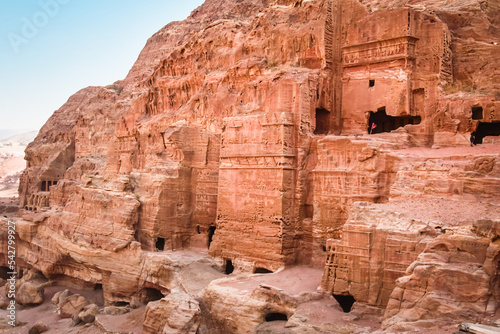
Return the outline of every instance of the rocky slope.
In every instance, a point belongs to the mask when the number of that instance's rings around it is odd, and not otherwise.
[[[379,331],[372,318],[383,320],[381,331],[398,332],[423,327],[430,333],[462,320],[494,321],[500,317],[498,227],[500,223],[500,144],[500,73],[494,62],[499,49],[500,9],[493,1],[417,1],[263,0],[207,1],[186,20],[169,24],[151,38],[126,78],[106,87],[90,87],[77,92],[52,116],[26,151],[27,164],[19,188],[21,207],[17,220],[19,268],[34,268],[50,279],[72,278],[102,287],[106,304],[148,302],[143,296],[153,289],[165,297],[147,305],[143,332],[186,333],[263,333],[279,329],[270,320],[287,319],[283,332],[341,333]],[[189,272],[190,257],[175,259],[186,249],[211,256],[208,266],[232,275],[219,281],[199,281],[193,290],[185,282],[211,271]],[[319,294],[304,286],[303,294],[287,289],[293,280],[297,264],[323,270]],[[328,325],[328,314],[340,318],[329,308],[335,297],[347,312],[354,301],[358,314],[339,327]],[[236,289],[254,274],[283,270],[278,288],[267,282]],[[351,326],[354,318],[369,322]],[[478,145],[470,148],[470,133]]]

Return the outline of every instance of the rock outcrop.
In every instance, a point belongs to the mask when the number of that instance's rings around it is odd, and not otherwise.
[[[21,206],[16,222],[19,269],[35,268],[49,278],[67,276],[102,286],[106,303],[150,301],[143,330],[169,333],[218,330],[239,333],[255,332],[265,320],[264,311],[271,307],[290,318],[305,303],[260,289],[253,293],[220,289],[220,283],[209,284],[202,278],[191,284],[182,282],[194,264],[202,264],[212,278],[218,278],[208,267],[215,267],[227,274],[273,272],[298,264],[323,269],[322,293],[355,299],[358,304],[386,309],[383,326],[388,331],[441,324],[431,318],[499,316],[498,235],[500,175],[500,72],[495,62],[499,51],[500,7],[492,1],[251,0],[221,1],[208,0],[184,21],[171,23],[152,36],[126,78],[106,87],[90,87],[77,92],[52,116],[26,150],[27,167],[21,177],[19,190]],[[7,228],[2,229],[2,264],[7,265]],[[227,317],[230,305],[237,305],[245,316],[236,320]],[[162,317],[155,316],[180,306],[176,311]]]

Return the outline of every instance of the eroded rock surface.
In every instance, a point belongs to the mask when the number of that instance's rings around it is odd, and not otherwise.
[[[498,240],[500,160],[500,74],[496,61],[499,50],[500,7],[492,1],[412,1],[268,0],[207,1],[184,21],[171,23],[152,36],[127,77],[107,87],[90,87],[77,92],[52,116],[26,150],[27,167],[21,177],[19,190],[21,207],[16,221],[18,265],[22,268],[35,268],[48,277],[70,277],[102,287],[106,303],[130,303],[135,307],[150,302],[144,327],[146,331],[180,332],[226,330],[235,334],[276,329],[278,325],[262,325],[269,308],[291,319],[312,294],[295,297],[265,286],[246,291],[209,282],[220,277],[215,271],[238,274],[272,272],[295,265],[307,265],[324,272],[320,293],[355,298],[356,304],[385,309],[383,330],[405,330],[418,326],[441,326],[452,312],[456,320],[487,316],[493,321],[499,317],[498,274]],[[363,328],[337,328],[322,322],[303,330],[352,332]],[[7,220],[1,231],[2,265],[7,265]],[[183,306],[168,316],[160,316],[161,310],[187,303],[194,308]],[[227,316],[233,308],[239,310],[234,317]]]

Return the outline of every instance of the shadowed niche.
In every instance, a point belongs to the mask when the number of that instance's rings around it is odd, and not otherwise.
[[[265,317],[266,322],[279,321],[287,321],[288,319],[287,315],[282,313],[267,313]]]
[[[333,295],[333,296],[337,301],[345,313],[349,313],[350,312],[353,305],[356,301],[354,297],[350,295]]]

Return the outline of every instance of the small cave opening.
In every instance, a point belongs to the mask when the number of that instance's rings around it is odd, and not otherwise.
[[[390,132],[406,125],[411,124],[413,125],[420,124],[421,120],[421,116],[391,116],[387,115],[385,107],[381,107],[383,108],[379,108],[377,112],[370,111],[368,126],[368,134],[375,134],[379,133]]]
[[[113,302],[112,305],[118,307],[126,307],[130,305],[130,303],[125,301],[116,301],[118,302]]]
[[[324,253],[325,251],[326,253],[327,249],[326,245],[322,245],[322,246],[321,248]]]
[[[484,137],[489,136],[500,136],[500,122],[494,122],[490,123],[484,122],[479,122],[476,131],[471,134],[475,137],[474,140],[474,144],[482,144],[483,142]]]
[[[157,238],[156,240],[156,244],[155,244],[157,251],[164,251],[165,243],[165,238]]]
[[[152,288],[144,288],[142,294],[143,292],[143,300],[144,304],[146,304],[152,301],[156,301],[161,299],[165,297],[164,296],[158,289]]]
[[[374,87],[375,85],[375,80],[371,79],[370,81],[369,79],[369,87]]]
[[[208,249],[210,249],[210,246],[213,240],[213,236],[214,236],[216,230],[216,226],[210,226],[208,230]]]
[[[481,107],[473,107],[471,108],[472,114],[472,119],[475,120],[482,120],[483,118],[483,108]]]
[[[266,274],[273,273],[273,271],[267,269],[262,267],[258,267],[256,268],[255,268],[253,273],[256,274]]]
[[[316,127],[314,131],[314,134],[319,135],[327,135],[330,130],[330,113],[328,110],[321,108],[317,108],[319,109],[316,109],[315,117],[316,121]]]
[[[356,301],[354,297],[350,295],[338,295],[334,294],[333,296],[339,304],[344,312],[345,313],[349,313],[351,310],[353,305]]]
[[[103,285],[99,283],[97,283],[96,285],[95,283],[94,290],[95,291],[102,291],[103,289]]]
[[[233,260],[225,259],[225,274],[228,275],[234,272],[234,267],[232,261]]]
[[[197,233],[197,234],[201,234],[200,225],[197,225],[196,229]]]
[[[288,317],[287,315],[282,313],[277,313],[274,312],[266,314],[265,319],[266,322],[279,321],[288,321]]]
[[[47,183],[46,181],[42,181],[41,186],[41,190],[42,192],[46,192],[47,190]]]

